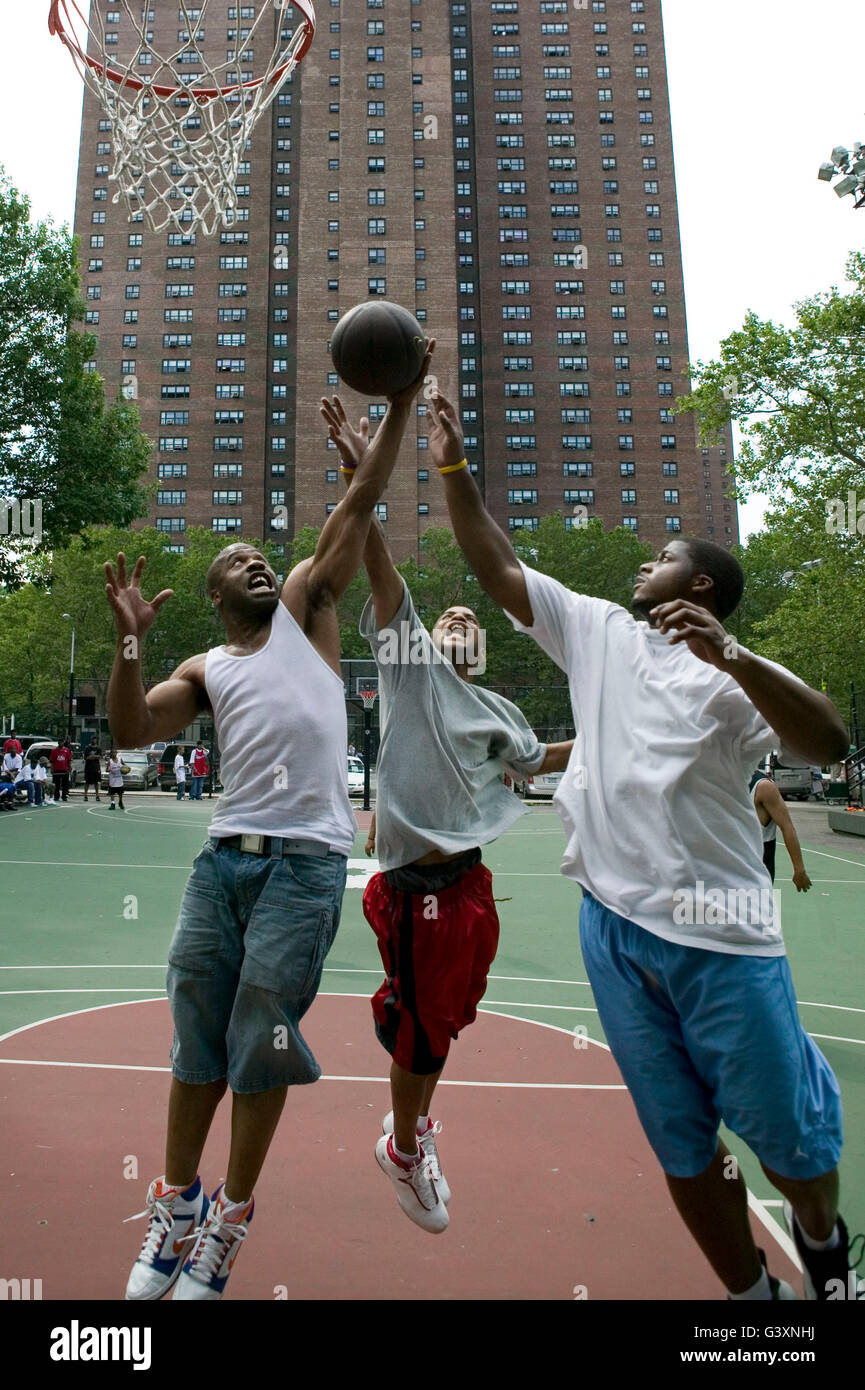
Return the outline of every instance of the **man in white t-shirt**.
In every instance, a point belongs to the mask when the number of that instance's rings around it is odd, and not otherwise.
[[[801,1027],[770,879],[762,863],[760,831],[748,790],[748,773],[761,755],[782,743],[811,762],[830,763],[847,749],[847,734],[832,703],[782,668],[738,647],[721,625],[742,597],[742,569],[726,551],[705,541],[674,540],[639,572],[631,614],[616,604],[584,596],[519,562],[508,540],[487,512],[464,460],[462,430],[452,405],[440,394],[433,398],[432,460],[442,472],[456,540],[483,588],[568,676],[576,733],[571,762],[554,799],[568,837],[562,871],[582,886],[581,945],[604,1030],[681,1215],[732,1299],[795,1298],[792,1289],[767,1275],[750,1230],[745,1183],[717,1135],[721,1119],[747,1142],[782,1195],[812,1298],[847,1297],[850,1241],[837,1209],[841,1124],[839,1089],[828,1063]]]
[[[183,800],[186,787],[186,763],[182,752],[179,748],[174,760],[174,770],[176,781],[176,800]]]
[[[156,1301],[176,1284],[175,1301],[220,1300],[254,1212],[253,1191],[280,1119],[289,1086],[316,1082],[321,1071],[299,1027],[317,992],[326,956],[336,933],[356,825],[346,789],[347,725],[336,605],[360,566],[372,515],[389,479],[435,343],[430,342],[418,380],[395,395],[350,490],[324,524],[313,555],[295,566],[282,585],[262,553],[243,541],[223,549],[208,570],[207,590],[225,629],[226,642],[181,663],[171,677],[145,693],[141,672],[141,642],[171,590],[146,601],[141,593],[142,556],[127,579],[125,556],[106,566],[106,595],[115,617],[118,640],[107,700],[111,731],[122,748],[147,747],[211,710],[221,756],[222,795],[186,888],[169,954],[167,987],[174,1024],[165,1175],[152,1183],[147,1197],[148,1232],[127,1284],[127,1300]],[[226,1178],[208,1203],[197,1168],[217,1108],[227,1089],[232,1091],[231,1142]]]

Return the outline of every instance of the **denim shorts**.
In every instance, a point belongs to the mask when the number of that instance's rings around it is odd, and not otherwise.
[[[347,867],[345,855],[264,857],[221,846],[219,839],[210,838],[194,862],[169,951],[167,985],[175,1031],[171,1053],[172,1075],[184,1082],[201,1085],[225,1078],[233,1092],[250,1093],[316,1081],[322,1073],[298,1026],[316,996],[326,956],[338,928]]]
[[[826,1059],[801,1025],[787,958],[724,953],[671,943],[609,910],[584,890],[579,926],[583,956],[606,1038],[635,1104],[643,1129],[666,1174],[685,1179],[701,1174],[715,1157],[720,1121],[745,1141],[765,1166],[782,1177],[807,1181],[836,1168],[843,1143],[839,1085]]]

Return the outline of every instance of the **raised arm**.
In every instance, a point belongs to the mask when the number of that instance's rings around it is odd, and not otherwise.
[[[363,560],[369,579],[378,627],[384,627],[393,619],[403,600],[404,584],[393,562],[384,533],[377,516],[373,513],[363,554]],[[348,487],[354,482],[359,467],[369,447],[369,419],[362,416],[357,431],[349,424],[340,397],[334,396],[332,402],[323,397],[320,412],[328,426],[329,436],[339,451],[343,476]]]
[[[395,465],[415,396],[425,380],[436,340],[427,340],[427,351],[420,374],[413,384],[390,398],[387,412],[355,475],[352,487],[331,514],[322,530],[306,579],[307,593],[312,607],[320,605],[322,597],[336,603],[353,579],[361,562],[373,510],[383,494]]]
[[[806,891],[811,887],[811,881],[805,869],[800,842],[785,802],[777,786],[767,778],[757,785],[755,793],[755,803],[762,806],[781,831],[785,845],[793,866],[793,882],[799,892]]]
[[[510,542],[488,512],[465,460],[463,433],[455,408],[439,391],[431,400],[433,424],[430,433],[430,454],[444,481],[446,498],[455,537],[480,584],[493,600],[527,627],[533,626],[534,620],[524,575]]]
[[[131,578],[127,580],[125,554],[119,553],[116,568],[106,562],[106,596],[114,613],[118,637],[114,663],[107,693],[107,709],[112,735],[118,748],[136,748],[173,735],[185,728],[208,703],[204,680],[205,655],[200,655],[183,662],[169,679],[145,694],[141,671],[143,635],[154,621],[162,605],[173,593],[166,589],[149,602],[144,599],[139,586],[146,560],[142,555],[136,563]]]

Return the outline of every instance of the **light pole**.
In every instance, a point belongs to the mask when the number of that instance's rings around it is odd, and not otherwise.
[[[75,635],[74,620],[70,614],[64,613],[61,617],[73,624],[72,631],[69,684],[67,737],[71,745],[73,738],[74,681],[74,669]]]

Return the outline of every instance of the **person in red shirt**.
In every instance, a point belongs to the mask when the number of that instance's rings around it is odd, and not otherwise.
[[[13,735],[4,742],[4,753],[22,754],[23,750],[20,741]]]
[[[203,782],[209,770],[207,754],[203,744],[199,741],[194,750],[190,760],[191,768],[190,800],[202,799],[202,790]]]
[[[68,737],[49,753],[49,757],[52,768],[55,803],[68,801],[69,778],[72,756]]]

